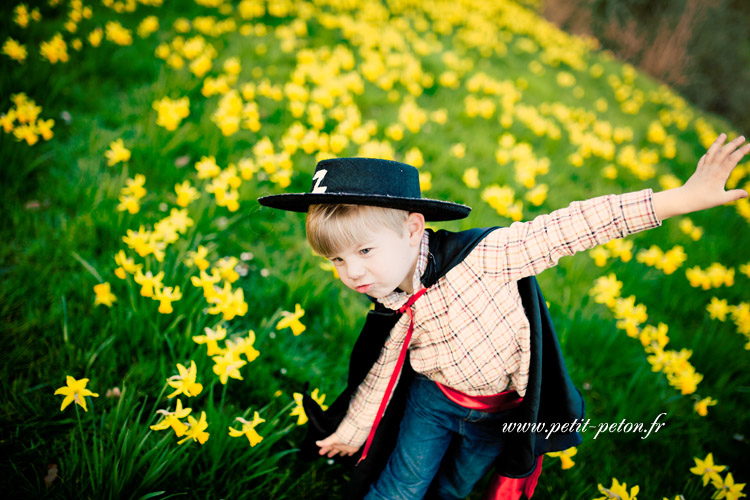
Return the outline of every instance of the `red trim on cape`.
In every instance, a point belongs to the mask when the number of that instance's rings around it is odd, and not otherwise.
[[[422,288],[411,296],[408,300],[399,310],[400,313],[407,313],[410,319],[408,328],[399,356],[396,367],[394,369],[383,397],[381,401],[373,424],[367,439],[361,456],[357,463],[358,464],[363,461],[366,457],[371,444],[390,397],[391,393],[402,368],[414,328],[413,313],[410,307],[426,292],[427,288]]]

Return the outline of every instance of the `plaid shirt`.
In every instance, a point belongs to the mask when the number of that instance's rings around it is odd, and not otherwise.
[[[543,271],[556,265],[559,259],[633,233],[662,225],[654,213],[651,188],[639,192],[596,197],[538,217],[528,222],[518,222],[492,232],[459,264],[442,277],[412,306],[415,328],[409,348],[409,360],[413,369],[433,380],[469,395],[490,395],[514,388],[522,397],[526,390],[530,360],[530,329],[517,288],[517,280]],[[396,364],[410,320],[405,313],[392,329],[379,358],[353,396],[346,416],[335,433],[340,441],[353,446],[361,446],[366,439]],[[426,266],[428,251],[428,235],[425,231],[413,280],[415,292],[423,287],[420,280]],[[378,301],[394,311],[405,304],[410,294],[395,291]]]

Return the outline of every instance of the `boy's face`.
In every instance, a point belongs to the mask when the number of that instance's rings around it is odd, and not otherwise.
[[[401,235],[386,227],[372,233],[367,240],[329,257],[344,284],[351,289],[361,293],[365,293],[375,298],[385,297],[397,288],[410,293],[414,293],[412,281],[423,231],[409,231],[408,220]]]

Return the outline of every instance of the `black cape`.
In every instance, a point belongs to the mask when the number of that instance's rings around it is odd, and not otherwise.
[[[525,396],[508,421],[521,423],[544,423],[548,430],[553,423],[563,424],[584,418],[584,404],[580,393],[571,381],[567,371],[547,307],[535,278],[531,276],[518,281],[518,288],[530,326],[530,372]],[[329,436],[336,430],[346,414],[352,396],[378,358],[391,330],[400,317],[399,313],[376,303],[374,309],[369,311],[364,325],[352,351],[350,359],[347,387],[325,412],[308,394],[303,394],[303,407],[309,419],[307,434],[300,446],[300,458],[310,461],[321,457],[315,442]],[[336,458],[340,462],[353,467],[345,495],[345,499],[359,499],[364,497],[385,466],[395,445],[408,391],[415,374],[408,363],[404,363],[401,377],[376,432],[366,459],[357,465],[361,450],[351,457]],[[559,451],[580,444],[582,439],[579,433],[553,433],[547,439],[546,432],[527,432],[505,433],[503,453],[495,460],[495,472],[506,477],[526,477],[534,471],[537,456],[552,451]],[[421,280],[426,287],[431,286],[466,257],[486,235],[498,227],[473,229],[456,233],[441,230],[436,232],[430,230],[428,263]]]

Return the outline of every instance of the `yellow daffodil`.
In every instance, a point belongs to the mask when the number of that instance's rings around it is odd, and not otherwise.
[[[717,405],[718,401],[713,399],[710,397],[706,397],[696,402],[694,406],[694,410],[701,416],[706,416],[708,412],[708,406],[712,406]]]
[[[156,289],[157,290],[163,286],[162,281],[164,277],[164,271],[159,272],[155,277],[150,270],[144,274],[143,274],[140,269],[136,273],[134,279],[137,284],[141,285],[141,295],[145,297],[153,297]]]
[[[189,427],[180,420],[188,416],[192,412],[192,408],[184,408],[183,410],[181,400],[177,399],[176,406],[174,413],[167,410],[157,410],[157,413],[163,415],[163,419],[155,425],[150,426],[150,429],[155,430],[165,430],[171,427],[174,431],[177,437],[183,436]]]
[[[108,282],[104,282],[94,286],[94,291],[96,295],[94,304],[95,306],[102,305],[106,305],[107,307],[111,307],[113,303],[117,300],[116,296],[111,292],[110,284]]]
[[[747,495],[741,492],[744,489],[745,483],[735,483],[731,473],[727,473],[726,477],[722,480],[721,478],[716,479],[712,479],[712,485],[717,489],[717,493],[714,499],[719,500],[725,498],[728,500],[736,500]]]
[[[159,22],[157,17],[152,15],[145,18],[141,21],[136,30],[139,37],[144,38],[148,37],[159,29]]]
[[[196,163],[195,167],[198,173],[198,178],[201,179],[212,178],[217,176],[221,173],[221,169],[216,163],[214,155],[209,157],[203,156],[200,161]]]
[[[259,435],[255,428],[258,425],[265,422],[265,419],[262,419],[257,411],[255,411],[252,422],[238,416],[235,420],[242,423],[242,430],[239,430],[229,427],[229,435],[232,437],[237,437],[246,436],[249,442],[251,447],[253,447],[262,441],[263,437]]]
[[[125,194],[118,197],[119,202],[120,202],[117,206],[117,210],[122,212],[126,211],[131,214],[137,214],[140,210],[140,205],[139,198],[133,195]]]
[[[206,258],[208,255],[208,249],[200,244],[197,250],[187,252],[187,256],[184,261],[187,266],[195,265],[200,271],[204,271],[209,267],[210,263]],[[218,273],[216,269],[212,270],[212,276],[213,276],[211,283],[216,283],[220,280],[220,276],[217,280]],[[200,280],[205,279],[202,272]],[[195,286],[203,286],[202,284],[198,284]],[[192,284],[196,284],[194,280]],[[207,274],[206,277],[210,277]]]
[[[85,396],[98,397],[98,394],[93,392],[86,388],[86,386],[89,380],[88,378],[77,380],[71,376],[66,376],[66,386],[57,389],[54,394],[57,395],[63,395],[65,396],[60,409],[61,412],[73,401],[87,411]]]
[[[239,279],[239,274],[235,270],[235,268],[240,261],[235,257],[225,257],[215,262],[212,272],[217,271],[222,278],[229,283],[233,283]]]
[[[215,297],[218,293],[215,285],[221,281],[221,277],[219,275],[217,270],[213,269],[211,274],[209,274],[204,270],[200,270],[200,277],[192,276],[191,279],[191,283],[196,287],[202,287],[205,299],[209,299]],[[197,265],[199,261],[196,260]],[[208,262],[206,262],[207,266]]]
[[[109,41],[121,46],[127,46],[132,44],[132,34],[130,30],[123,27],[118,21],[108,21],[105,27],[105,38]]]
[[[534,206],[538,206],[542,205],[547,198],[549,188],[547,184],[540,184],[526,193],[525,198],[527,200]]]
[[[599,492],[603,494],[603,497],[599,497],[593,500],[606,500],[610,499],[623,500],[637,500],[636,496],[639,491],[639,486],[637,485],[631,488],[630,492],[628,492],[626,483],[620,484],[616,478],[613,478],[611,488],[606,488],[600,484],[598,486]]]
[[[303,399],[303,395],[300,393],[293,393],[293,397],[296,405],[290,414],[290,416],[298,416],[297,425],[304,425],[308,420],[308,418],[304,411],[304,408],[302,403]],[[319,404],[324,411],[328,409],[328,406],[323,404],[326,394],[319,395],[319,389],[315,388],[311,394],[311,398]]]
[[[203,445],[209,437],[209,433],[204,431],[208,426],[205,411],[202,411],[199,421],[192,416],[188,416],[188,428],[184,434],[186,436],[177,443],[180,444],[190,439]]]
[[[706,486],[709,481],[720,481],[721,479],[718,473],[724,470],[727,466],[714,464],[712,453],[710,453],[702,460],[694,457],[695,467],[691,468],[689,471],[696,475],[702,476],[704,486]]]
[[[229,321],[236,316],[244,316],[248,310],[248,306],[244,299],[244,292],[242,288],[238,288],[232,291],[230,283],[225,283],[222,289],[215,288],[211,296],[207,296],[206,301],[213,305],[206,311],[210,314],[222,314],[225,321]]]
[[[221,355],[212,357],[214,363],[213,370],[216,375],[219,376],[220,381],[224,386],[230,377],[239,380],[243,380],[239,370],[243,366],[248,363],[245,360],[237,359],[232,351],[227,351]]]
[[[602,246],[597,246],[588,252],[591,257],[594,261],[596,266],[601,267],[605,266],[607,262],[611,255],[609,251]]]
[[[134,274],[142,269],[143,264],[135,264],[134,259],[125,254],[124,250],[121,250],[115,255],[114,260],[118,266],[114,271],[116,276],[121,279],[125,279],[128,274]]]
[[[256,337],[254,330],[249,330],[247,337],[240,337],[233,340],[227,340],[226,344],[227,350],[232,352],[236,359],[239,359],[239,355],[244,355],[248,363],[252,362],[260,355],[259,351],[255,349],[254,344]]]
[[[119,138],[114,141],[110,143],[110,149],[105,152],[105,157],[107,158],[108,162],[107,161],[108,166],[113,166],[120,162],[126,162],[130,160],[131,155],[131,151],[124,147],[123,139]]]
[[[177,204],[182,207],[187,207],[191,202],[196,200],[200,198],[200,196],[197,189],[191,186],[189,181],[185,180],[182,184],[175,184],[175,191],[177,195]]]
[[[121,189],[121,193],[125,195],[129,194],[139,199],[144,197],[148,191],[144,187],[146,179],[143,174],[136,174],[134,178],[126,180],[126,186]],[[128,151],[128,158],[130,156]]]
[[[170,131],[174,131],[183,119],[189,115],[189,98],[185,97],[175,100],[165,97],[160,100],[153,103],[153,107],[157,112],[158,115],[156,123]]]
[[[571,457],[575,456],[577,453],[577,447],[572,447],[565,450],[558,452],[554,452],[546,453],[547,456],[560,458],[561,462],[561,466],[563,470],[571,469],[575,464]]]
[[[298,320],[304,315],[305,311],[302,309],[300,304],[295,304],[295,309],[294,314],[283,310],[281,314],[285,317],[277,323],[276,327],[277,331],[288,327],[292,329],[293,335],[298,336],[307,328]]]
[[[612,272],[609,275],[600,277],[594,283],[594,287],[590,290],[590,294],[594,296],[594,302],[604,304],[610,308],[614,308],[617,299],[620,295],[623,283],[617,280],[616,276]]]
[[[94,47],[98,47],[102,40],[104,34],[102,28],[96,28],[89,33],[88,38],[89,43]]]
[[[160,305],[158,311],[163,314],[169,314],[173,312],[172,302],[180,300],[182,297],[179,286],[175,287],[164,287],[156,289],[153,298],[159,301]]]
[[[8,38],[4,44],[2,48],[2,52],[17,62],[22,63],[26,60],[27,55],[27,51],[25,46],[21,44],[17,41],[12,38]]]
[[[730,311],[730,307],[726,299],[719,299],[716,297],[712,297],[710,304],[706,308],[709,313],[711,319],[717,319],[723,322],[726,320],[727,315]]]
[[[226,328],[218,324],[214,330],[208,327],[204,328],[205,335],[193,336],[192,339],[196,344],[206,344],[207,348],[207,356],[213,356],[217,354],[223,354],[223,350],[218,345],[218,341],[226,338],[227,332]]]
[[[472,167],[465,170],[463,175],[462,180],[467,187],[474,189],[480,188],[479,173],[477,167]]]
[[[50,41],[42,41],[40,45],[40,54],[51,63],[55,64],[59,62],[67,62],[69,58],[67,51],[67,46],[60,33],[56,33]]]
[[[195,362],[191,360],[189,369],[185,368],[182,364],[178,363],[177,367],[179,374],[171,376],[167,380],[168,385],[175,389],[175,391],[167,396],[170,399],[180,394],[183,394],[188,397],[194,397],[201,393],[203,388],[202,384],[196,382],[197,374],[197,368]]]

